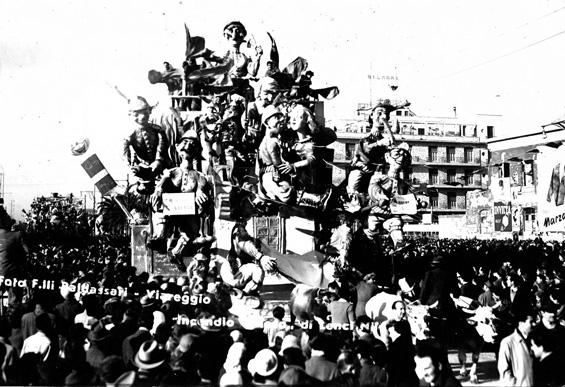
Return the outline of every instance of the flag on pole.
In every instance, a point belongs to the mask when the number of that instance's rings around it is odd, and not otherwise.
[[[79,156],[81,160],[81,165],[91,180],[98,189],[102,195],[107,195],[119,185],[116,182],[112,177],[99,158],[96,153],[89,152],[90,144],[88,139],[83,139],[72,144],[71,149],[73,156]]]

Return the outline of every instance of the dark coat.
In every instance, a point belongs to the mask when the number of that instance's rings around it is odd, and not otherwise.
[[[418,385],[418,378],[415,372],[415,363],[414,358],[415,350],[410,336],[401,336],[392,342],[389,348],[387,370],[389,378],[389,386],[411,386]]]
[[[437,311],[444,313],[454,312],[455,306],[450,296],[450,292],[457,296],[459,292],[459,288],[456,279],[455,273],[440,267],[436,267],[426,272],[423,283],[420,295],[420,302],[424,305],[431,305],[438,301]]]
[[[135,333],[138,329],[139,324],[136,319],[126,318],[123,322],[119,323],[110,330],[111,342],[111,350],[113,354],[121,356],[122,354],[122,344],[125,338]]]
[[[317,379],[323,382],[332,380],[339,376],[339,371],[337,367],[336,363],[332,362],[328,360],[323,357],[318,356],[314,356],[306,361],[305,365],[305,369],[308,374],[312,377]]]
[[[525,313],[532,312],[532,307],[530,299],[530,293],[528,289],[524,286],[519,286],[517,290],[513,300],[510,300],[510,291],[508,291],[508,298],[510,301],[510,311],[513,316],[519,316]]]
[[[383,387],[387,385],[387,381],[388,377],[385,369],[366,360],[362,358],[361,363],[361,367],[359,373],[359,386],[372,386]]]
[[[372,297],[377,294],[378,288],[375,284],[364,281],[360,281],[356,286],[357,296],[357,300],[355,308],[355,316],[357,317],[366,315],[365,308],[367,301]]]
[[[377,276],[375,282],[381,285],[390,285],[392,274],[392,263],[391,256],[383,254],[383,243],[384,237],[380,235],[375,235],[372,239],[368,237],[364,230],[361,229],[353,234],[351,244],[347,254],[346,260],[356,269],[365,274],[375,272]]]
[[[13,278],[24,279],[25,272],[24,267],[28,250],[24,243],[20,232],[14,232],[3,229],[0,229],[0,275],[4,276],[7,278]]]

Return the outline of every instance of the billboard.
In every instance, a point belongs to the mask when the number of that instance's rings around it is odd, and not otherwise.
[[[557,149],[549,147],[543,146],[538,148],[540,152],[538,156],[538,196],[537,200],[538,204],[538,215],[540,230],[542,232],[561,232],[565,231],[565,152],[565,146],[561,146]]]

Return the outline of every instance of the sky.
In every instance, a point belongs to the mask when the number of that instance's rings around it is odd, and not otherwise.
[[[471,119],[477,114],[501,114],[503,119],[495,134],[502,137],[539,131],[542,126],[565,114],[565,103],[560,97],[565,85],[565,49],[565,1],[545,0],[477,0],[472,2],[461,0],[330,1],[298,0],[279,1],[237,0],[233,1],[63,0],[0,0],[0,111],[2,115],[0,134],[0,163],[5,175],[5,196],[16,217],[28,206],[33,197],[44,194],[92,191],[92,185],[77,159],[70,154],[70,143],[85,136],[115,179],[126,179],[127,168],[121,157],[121,141],[131,131],[126,102],[113,88],[115,84],[128,96],[143,95],[153,104],[167,104],[165,85],[151,85],[146,78],[150,69],[161,69],[165,60],[176,66],[181,66],[185,49],[184,22],[193,36],[205,36],[208,48],[222,54],[225,49],[222,34],[223,27],[230,21],[239,20],[267,54],[270,46],[266,32],[270,32],[277,42],[282,67],[300,55],[307,59],[314,76],[313,87],[339,86],[341,95],[325,104],[326,118],[334,119],[355,117],[356,104],[383,96],[409,100],[417,115],[452,116],[456,106],[458,116]],[[399,78],[397,90],[393,93],[386,82],[368,79],[369,74],[380,76],[394,75]]]

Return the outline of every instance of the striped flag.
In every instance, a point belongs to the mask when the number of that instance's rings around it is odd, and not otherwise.
[[[82,160],[81,165],[91,179],[102,195],[106,195],[116,188],[118,186],[116,182],[112,177],[99,158],[96,153],[88,152],[90,145],[89,140],[85,138],[72,144],[71,151],[74,156],[80,156]]]
[[[94,183],[102,195],[105,195],[117,186],[117,184],[102,163],[99,158],[96,154],[92,154],[83,161],[81,165]]]

